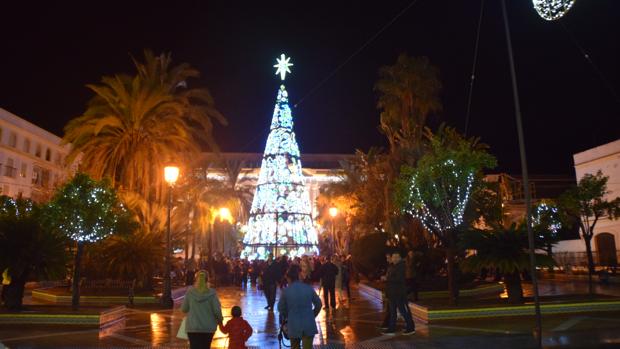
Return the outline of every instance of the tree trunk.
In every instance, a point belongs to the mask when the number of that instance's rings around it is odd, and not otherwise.
[[[504,279],[508,295],[508,302],[511,304],[519,304],[523,302],[523,292],[520,275],[520,271],[513,271],[515,272],[505,274]]]
[[[595,268],[592,251],[591,242],[591,236],[585,236],[584,234],[584,240],[586,245],[586,249],[588,264],[588,286],[589,294],[593,296],[593,275],[595,272]]]
[[[455,254],[455,250],[453,246],[448,246],[446,250],[447,264],[448,283],[449,303],[451,305],[457,305],[458,286],[456,282]],[[454,245],[451,242],[450,245]]]
[[[72,306],[73,310],[77,310],[79,307],[79,300],[80,296],[79,289],[80,280],[81,276],[80,269],[81,257],[83,252],[84,242],[77,242],[77,249],[75,257],[73,278],[72,283]]]
[[[20,275],[12,278],[11,283],[3,286],[3,290],[4,304],[7,309],[12,310],[21,310],[23,303],[23,298],[26,280],[27,280],[28,272],[25,272]]]

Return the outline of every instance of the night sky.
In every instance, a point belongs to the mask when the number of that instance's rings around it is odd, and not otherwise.
[[[98,82],[103,75],[133,72],[129,53],[139,56],[144,48],[171,52],[176,63],[187,62],[202,71],[202,78],[189,84],[208,87],[216,99],[216,107],[225,114],[231,125],[216,128],[216,138],[224,151],[262,152],[280,80],[274,74],[275,58],[283,52],[292,57],[292,73],[286,82],[292,105],[305,98],[293,111],[298,140],[303,153],[345,153],[387,144],[378,130],[379,117],[373,87],[380,66],[393,63],[401,52],[414,56],[427,56],[441,70],[443,112],[430,118],[429,123],[433,128],[443,121],[464,130],[468,93],[480,1],[420,0],[320,87],[315,87],[408,5],[410,1],[368,1],[292,2],[168,1],[163,3],[130,1],[61,2],[7,1],[0,5],[0,106],[60,136],[66,122],[81,113],[92,94],[84,84]],[[545,21],[537,15],[529,0],[508,0],[530,170],[534,174],[573,174],[572,154],[620,138],[620,67],[620,0],[579,0],[561,23]],[[480,136],[499,160],[499,170],[515,173],[520,172],[508,61],[499,0],[486,0],[468,134]],[[594,67],[581,55],[578,44],[590,54]]]

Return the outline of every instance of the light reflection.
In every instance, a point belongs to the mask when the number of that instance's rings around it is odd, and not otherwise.
[[[161,314],[157,313],[151,313],[150,316],[151,340],[152,344],[161,343],[165,337],[168,332],[166,328],[166,320]]]

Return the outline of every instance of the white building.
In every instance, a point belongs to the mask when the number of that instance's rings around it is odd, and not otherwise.
[[[577,182],[586,174],[596,174],[600,169],[604,176],[610,177],[607,184],[609,192],[604,199],[611,200],[620,196],[620,139],[573,155],[574,160]],[[594,230],[595,234],[592,243],[592,247],[595,254],[595,263],[606,265],[617,263],[618,257],[618,243],[620,240],[620,220],[611,220],[606,217],[599,220]],[[580,253],[585,252],[585,244],[582,237],[579,239],[561,241],[555,249],[557,252]]]
[[[29,198],[35,201],[43,201],[49,198],[57,184],[63,180],[68,172],[63,165],[70,146],[60,146],[61,138],[7,111],[0,107],[0,194],[15,197]]]

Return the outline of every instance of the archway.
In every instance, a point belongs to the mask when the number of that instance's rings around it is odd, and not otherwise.
[[[598,252],[598,261],[600,266],[617,266],[617,259],[615,239],[614,235],[610,233],[599,233],[595,237],[596,248]]]

